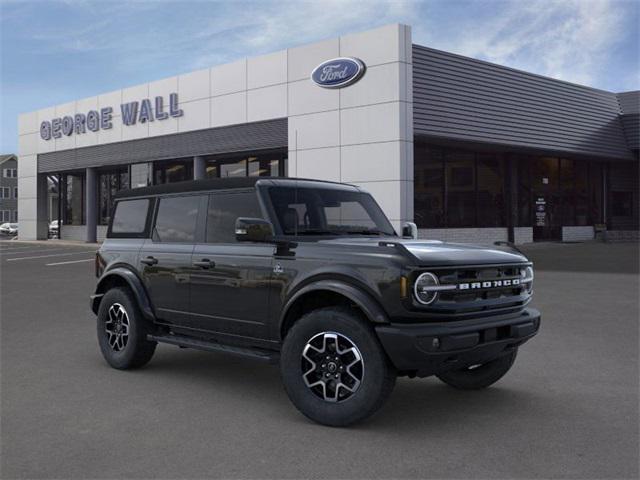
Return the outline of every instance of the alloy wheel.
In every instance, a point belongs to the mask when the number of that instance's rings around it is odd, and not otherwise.
[[[108,318],[105,323],[105,331],[108,337],[108,342],[111,349],[117,352],[123,351],[127,344],[129,336],[129,318],[127,313],[123,306],[117,302],[111,305],[108,311]]]
[[[347,400],[357,391],[361,384],[364,373],[364,364],[362,356],[354,342],[344,335],[334,332],[322,332],[312,337],[304,347],[302,355],[302,366],[303,378],[306,385],[316,396],[328,402],[339,402]]]

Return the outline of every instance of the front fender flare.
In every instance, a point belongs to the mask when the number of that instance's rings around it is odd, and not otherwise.
[[[279,326],[279,330],[282,331],[283,324],[291,308],[296,302],[302,296],[314,291],[329,291],[337,293],[347,298],[359,307],[370,321],[380,324],[389,322],[387,314],[373,297],[359,288],[343,281],[326,279],[328,280],[319,280],[305,286],[300,289],[287,301],[280,317]]]
[[[97,313],[100,301],[102,297],[106,292],[105,286],[109,284],[115,277],[124,280],[131,290],[144,317],[151,321],[155,320],[155,315],[148,295],[141,280],[136,273],[127,268],[121,267],[117,267],[108,271],[100,278],[96,287],[95,293],[91,298],[91,307],[94,313]]]

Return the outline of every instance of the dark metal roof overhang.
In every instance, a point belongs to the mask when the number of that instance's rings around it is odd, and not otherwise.
[[[82,169],[90,167],[101,167],[205,155],[288,148],[287,118],[208,129],[133,140],[39,154],[38,159],[38,173],[48,173]]]
[[[628,146],[620,116],[619,102],[614,93],[574,84],[470,58],[413,44],[413,112],[415,134],[429,138],[500,146],[569,155],[626,160],[634,159],[634,155]]]

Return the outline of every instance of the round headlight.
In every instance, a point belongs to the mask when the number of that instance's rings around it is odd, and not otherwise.
[[[424,305],[428,305],[432,303],[436,300],[438,293],[437,288],[439,284],[438,278],[434,274],[427,272],[420,275],[417,279],[414,285],[414,296],[418,302]]]
[[[525,268],[521,269],[521,283],[524,285],[527,292],[531,293],[533,288],[534,272],[532,266],[528,266]]]

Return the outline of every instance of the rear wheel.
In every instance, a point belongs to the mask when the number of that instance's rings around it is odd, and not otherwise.
[[[310,312],[295,323],[285,338],[281,354],[281,374],[286,391],[294,405],[307,417],[319,423],[332,426],[346,426],[364,419],[375,413],[385,402],[395,385],[396,375],[370,325],[349,309],[331,307]]]
[[[515,361],[517,354],[517,348],[510,353],[498,358],[482,364],[470,366],[463,369],[448,371],[437,375],[438,378],[445,383],[457,389],[469,390],[482,389],[488,387],[496,382],[504,376],[510,369]]]
[[[102,299],[98,312],[97,325],[98,342],[103,356],[109,365],[117,369],[129,369],[141,367],[150,361],[155,351],[157,343],[146,340],[147,330],[147,324],[140,311],[134,298],[129,290],[125,288],[113,288],[106,293]]]

